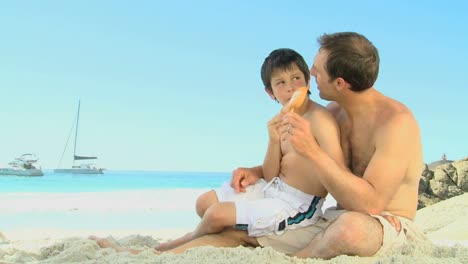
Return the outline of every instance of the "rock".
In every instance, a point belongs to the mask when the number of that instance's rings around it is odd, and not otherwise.
[[[433,173],[432,171],[428,169],[428,165],[426,164],[424,164],[424,168],[420,179],[419,185],[418,194],[427,193],[429,189],[429,182],[433,177]]]
[[[445,164],[455,162],[452,160],[438,160],[440,161],[436,161],[428,164],[428,166],[429,170],[433,170],[439,166]]]
[[[9,242],[9,241],[0,231],[0,244],[8,244]]]
[[[419,210],[420,209],[442,201],[443,200],[432,195],[429,195],[425,193],[423,193],[418,196],[418,205],[417,209]]]
[[[428,206],[441,201],[447,199],[460,195],[468,191],[468,158],[456,161],[446,160],[442,160],[430,163],[429,165],[425,164],[424,168],[421,175],[418,192],[418,209]]]
[[[456,182],[457,186],[464,192],[468,192],[468,157],[463,160],[457,161],[453,163],[452,164],[455,169],[458,176]]]

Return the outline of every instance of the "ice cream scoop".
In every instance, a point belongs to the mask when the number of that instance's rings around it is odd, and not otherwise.
[[[296,89],[288,103],[283,107],[281,111],[282,113],[293,112],[297,109],[301,107],[305,102],[306,101],[308,88],[304,86],[305,87],[296,88]]]

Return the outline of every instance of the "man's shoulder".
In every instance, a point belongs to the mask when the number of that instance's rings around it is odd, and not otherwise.
[[[392,137],[396,134],[405,134],[409,137],[418,136],[419,132],[419,127],[415,118],[412,112],[403,104],[399,103],[393,105],[383,112],[379,119],[379,124],[376,131],[377,135],[387,141],[388,137]]]
[[[392,99],[387,106],[382,112],[380,119],[383,127],[390,126],[398,126],[407,125],[410,123],[416,123],[415,117],[412,112],[407,106],[400,102]]]
[[[341,106],[336,102],[333,101],[329,103],[326,107],[326,108],[335,118],[338,115],[341,110]]]

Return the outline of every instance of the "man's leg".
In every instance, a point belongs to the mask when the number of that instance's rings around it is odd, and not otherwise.
[[[307,247],[292,255],[303,258],[309,258],[307,257],[329,259],[341,255],[373,256],[378,251],[382,244],[383,238],[383,228],[378,220],[366,214],[355,212],[347,212],[339,216],[337,220],[333,223],[325,230],[314,238]]]
[[[235,203],[231,202],[220,202],[222,203],[217,203],[208,208],[204,215],[199,224],[194,231],[187,234],[179,238],[169,241],[165,243],[162,243],[155,247],[156,250],[161,251],[166,251],[174,248],[186,243],[190,242],[190,241],[208,234],[213,234],[218,233],[225,229],[226,227],[230,227],[236,225],[236,208]]]

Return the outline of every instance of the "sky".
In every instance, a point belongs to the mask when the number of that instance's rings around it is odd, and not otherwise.
[[[211,171],[228,172],[240,166],[254,166],[262,163],[268,142],[267,122],[280,111],[280,105],[266,95],[260,77],[260,68],[266,56],[276,48],[291,48],[301,53],[310,67],[318,48],[317,39],[321,34],[352,30],[365,35],[378,48],[381,60],[379,76],[374,88],[407,105],[413,112],[421,128],[425,163],[437,160],[445,153],[449,159],[457,160],[468,156],[466,79],[468,66],[468,4],[464,1],[275,1],[243,1],[49,1],[8,1],[0,4],[0,89],[1,93],[0,116],[0,164],[5,164],[23,153],[36,153],[43,168],[57,168],[76,115],[78,100],[81,105],[77,155],[97,155],[99,166],[112,170]],[[71,166],[73,145],[69,144],[60,167]],[[324,105],[329,103],[320,99],[313,79],[310,98]]]

